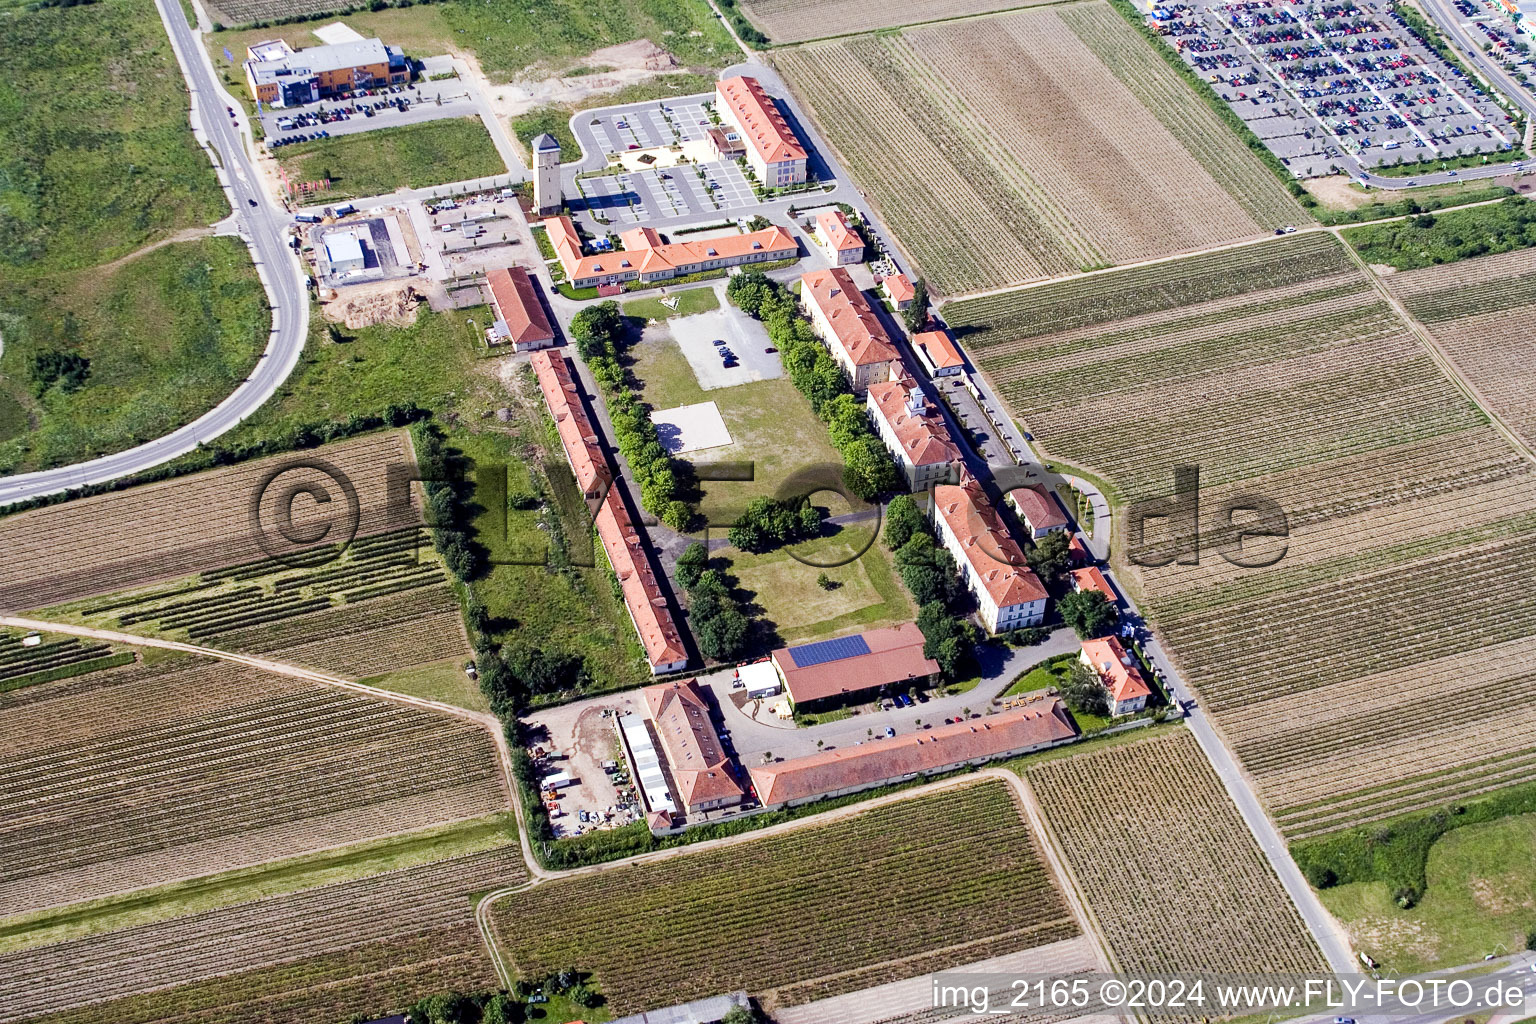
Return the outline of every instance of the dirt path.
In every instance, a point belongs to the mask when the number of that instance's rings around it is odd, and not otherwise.
[[[214,226],[185,228],[184,229],[107,263],[94,268],[96,272],[110,274],[129,262],[158,249],[173,244],[211,237],[215,234]]]

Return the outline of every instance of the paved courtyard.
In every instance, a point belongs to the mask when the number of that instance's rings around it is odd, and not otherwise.
[[[703,103],[710,101],[709,93],[694,96],[648,102],[597,113],[585,123],[604,154],[609,154],[671,146],[703,138],[712,123]]]
[[[717,161],[709,163],[682,165],[574,179],[567,191],[572,209],[604,217],[610,222],[627,223],[739,210],[760,205],[755,192],[735,162]]]
[[[667,322],[672,335],[690,365],[701,388],[706,391],[730,387],[753,381],[773,379],[783,376],[783,368],[777,353],[765,351],[773,344],[760,324],[729,303],[716,310],[674,319]],[[740,363],[736,367],[725,368],[716,340],[723,340]]]

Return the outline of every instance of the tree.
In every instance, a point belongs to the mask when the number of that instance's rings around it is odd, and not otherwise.
[[[720,1024],[756,1024],[758,1018],[748,1007],[734,1006],[721,1019]]]
[[[821,511],[807,501],[799,508],[798,517],[799,521],[797,533],[802,538],[813,538],[820,535],[822,526]]]
[[[1108,694],[1096,671],[1079,659],[1073,661],[1067,677],[1060,689],[1064,701],[1073,711],[1102,717],[1109,713]]]
[[[700,575],[708,568],[709,555],[706,546],[700,542],[692,542],[677,559],[675,574],[676,582],[686,590],[692,590],[699,580]]]
[[[90,375],[90,360],[79,354],[50,349],[33,356],[30,373],[34,393],[39,397],[56,383],[60,391],[67,394],[75,391],[82,387]]]
[[[969,667],[975,644],[979,639],[979,630],[972,623],[957,618],[939,601],[932,601],[920,607],[917,624],[925,639],[924,656],[938,662],[942,672],[949,678],[957,678]]]
[[[1112,635],[1119,621],[1118,608],[1099,591],[1081,591],[1065,595],[1055,603],[1064,621],[1074,629],[1080,639],[1087,639]]]
[[[571,320],[571,334],[582,357],[588,359],[601,355],[610,354],[617,349],[625,334],[625,322],[616,301],[609,300],[583,308]]]
[[[945,594],[945,585],[941,574],[937,568],[931,564],[915,562],[900,567],[899,572],[904,584],[920,606],[933,602],[943,602]]]
[[[744,647],[750,628],[750,620],[733,604],[724,604],[718,613],[694,624],[694,632],[698,642],[700,651],[705,657],[719,661],[730,660],[737,656]]]
[[[831,591],[837,589],[841,584],[839,581],[832,579],[827,573],[823,572],[818,575],[816,582],[818,586],[825,591]]]
[[[889,550],[896,551],[905,546],[912,536],[926,531],[926,522],[914,499],[909,495],[899,495],[891,500],[886,509],[886,524],[884,530],[884,542]]]
[[[927,322],[927,311],[929,302],[927,285],[925,279],[919,278],[913,285],[913,299],[904,314],[904,321],[909,330],[914,333],[921,331]]]
[[[546,694],[579,687],[589,679],[583,660],[572,652],[534,647],[524,647],[515,652],[509,666],[512,675],[526,691],[535,694]]]
[[[1041,538],[1028,553],[1028,560],[1032,569],[1050,591],[1057,592],[1064,583],[1070,563],[1070,538],[1066,530],[1056,530]]]

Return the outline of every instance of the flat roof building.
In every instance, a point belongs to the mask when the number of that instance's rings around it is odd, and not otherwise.
[[[651,724],[660,742],[673,783],[673,789],[687,814],[698,814],[740,804],[746,795],[746,789],[738,779],[736,763],[724,751],[712,721],[710,707],[696,679],[659,683],[643,690]]]
[[[768,808],[777,808],[845,794],[1047,748],[1073,739],[1079,731],[1068,713],[1057,698],[1041,698],[1020,708],[892,737],[880,737],[807,756],[751,767],[749,771],[759,803]]]
[[[773,100],[755,78],[737,76],[717,81],[715,110],[723,121],[736,129],[746,147],[746,158],[761,184],[768,187],[779,187],[806,182],[809,154]]]
[[[771,657],[795,709],[800,712],[832,707],[869,697],[883,686],[906,687],[930,682],[939,671],[937,662],[923,656],[924,637],[914,622],[892,627],[776,650]]]
[[[863,396],[872,383],[891,379],[893,367],[900,364],[900,357],[884,328],[868,301],[844,267],[834,267],[802,274],[801,303],[837,361],[848,375],[855,394]]]
[[[1047,593],[979,483],[972,480],[963,485],[941,485],[933,489],[933,520],[942,545],[954,555],[961,577],[978,600],[980,615],[989,632],[994,633],[1043,624]]]
[[[872,383],[868,390],[866,401],[878,435],[891,452],[911,491],[923,491],[936,484],[957,480],[963,456],[952,440],[944,420],[935,403],[930,402],[915,379],[908,377],[898,380]]]
[[[510,343],[514,351],[529,351],[552,346],[555,341],[555,333],[550,323],[531,276],[524,267],[514,266],[507,268],[495,268],[488,272],[487,280],[497,318],[497,325],[493,329],[494,343]]]
[[[361,89],[408,83],[411,77],[411,64],[400,48],[387,46],[377,37],[295,50],[281,39],[258,42],[248,47],[244,69],[252,98],[270,107],[298,106]]]
[[[340,275],[358,272],[366,268],[366,258],[362,241],[355,229],[346,231],[337,231],[326,235],[324,243],[329,273],[333,275]]]

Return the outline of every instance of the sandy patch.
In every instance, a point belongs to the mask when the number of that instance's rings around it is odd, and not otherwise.
[[[1332,175],[1303,180],[1302,185],[1319,201],[1330,207],[1345,210],[1352,210],[1368,204],[1373,201],[1373,197],[1363,188],[1347,175]]]
[[[455,52],[455,56],[465,61],[475,84],[486,98],[497,116],[509,119],[541,106],[571,104],[664,74],[678,71],[682,68],[666,50],[647,40],[642,39],[597,50],[566,66],[571,69],[596,67],[606,70],[568,77],[554,75],[540,79],[520,78],[508,83],[491,83],[473,53]]]
[[[403,326],[413,324],[417,318],[417,308],[422,299],[411,285],[398,282],[375,282],[348,286],[337,290],[334,297],[322,305],[322,313],[328,320],[344,323],[347,328],[355,329],[385,323]]]

